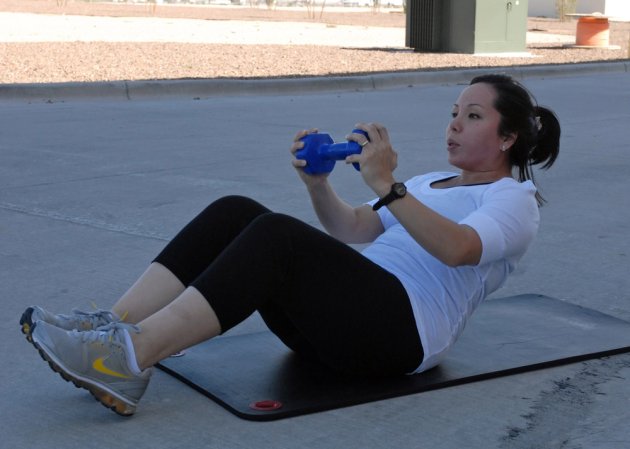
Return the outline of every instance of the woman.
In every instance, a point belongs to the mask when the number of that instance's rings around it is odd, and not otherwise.
[[[256,311],[285,344],[300,354],[317,359],[334,370],[355,375],[385,376],[419,373],[439,364],[462,331],[468,317],[488,294],[500,287],[532,241],[539,225],[538,204],[542,201],[532,181],[531,163],[551,167],[559,152],[560,125],[550,110],[535,105],[529,92],[508,76],[489,75],[475,78],[456,100],[446,132],[448,159],[459,173],[429,173],[401,183],[393,175],[398,160],[385,127],[379,124],[358,124],[368,135],[352,134],[347,137],[363,146],[361,154],[349,156],[346,163],[360,163],[362,178],[378,198],[355,209],[339,199],[324,175],[307,175],[302,169],[307,162],[293,158],[293,164],[307,188],[315,210],[328,235],[286,215],[274,213],[249,198],[229,197],[217,200],[186,226],[167,246],[110,311],[54,315],[39,307],[28,307],[20,321],[23,331],[53,368],[67,380],[87,389],[102,403],[122,415],[132,415],[149,382],[152,366],[167,356],[227,331]],[[290,150],[294,154],[303,147],[302,137],[313,131],[299,131]],[[346,244],[372,242],[361,254]]]

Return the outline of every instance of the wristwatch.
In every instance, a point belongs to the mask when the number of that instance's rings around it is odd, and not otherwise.
[[[372,210],[376,211],[382,207],[387,205],[394,201],[394,200],[402,198],[406,195],[407,191],[406,187],[404,183],[394,183],[391,187],[390,191],[385,197],[381,198],[373,205]]]

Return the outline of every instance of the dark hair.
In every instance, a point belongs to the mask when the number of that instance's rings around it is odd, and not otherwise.
[[[528,180],[534,181],[532,166],[542,164],[541,169],[548,169],[553,165],[558,156],[561,130],[559,122],[554,112],[547,108],[538,105],[534,97],[525,87],[508,75],[498,74],[489,74],[475,77],[469,84],[485,83],[493,87],[497,95],[494,106],[501,116],[499,127],[499,135],[507,136],[513,133],[517,135],[516,141],[509,151],[510,163],[512,167],[518,167],[518,180],[522,182]],[[538,192],[536,195],[539,205],[545,201]]]

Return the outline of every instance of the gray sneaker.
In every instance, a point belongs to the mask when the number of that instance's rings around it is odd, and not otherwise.
[[[42,321],[62,329],[83,331],[94,330],[99,327],[121,320],[111,311],[98,310],[91,312],[84,312],[74,309],[71,315],[53,314],[38,306],[31,306],[26,309],[20,318],[21,331],[25,334],[28,341],[32,342],[31,334],[33,325],[38,321]]]
[[[139,374],[132,373],[128,363],[128,350],[125,340],[124,331],[133,332],[141,332],[138,327],[130,324],[115,322],[102,327],[98,330],[81,332],[76,330],[68,331],[39,320],[31,328],[32,341],[42,357],[54,371],[60,374],[63,379],[89,391],[99,402],[121,415],[128,416],[134,414],[138,402],[146,390],[151,374],[151,369],[147,369]]]

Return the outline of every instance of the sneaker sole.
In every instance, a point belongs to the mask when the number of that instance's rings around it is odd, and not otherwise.
[[[21,332],[26,336],[27,341],[33,343],[31,332],[33,327],[32,318],[33,308],[29,306],[22,315],[20,319]]]
[[[61,362],[51,355],[41,346],[36,342],[31,339],[33,344],[44,361],[46,361],[52,370],[60,375],[64,380],[73,384],[78,388],[82,388],[90,392],[96,400],[106,407],[119,415],[127,417],[133,415],[136,410],[136,405],[124,399],[114,392],[91,380],[83,377],[65,368]],[[31,331],[36,327],[31,326]]]

